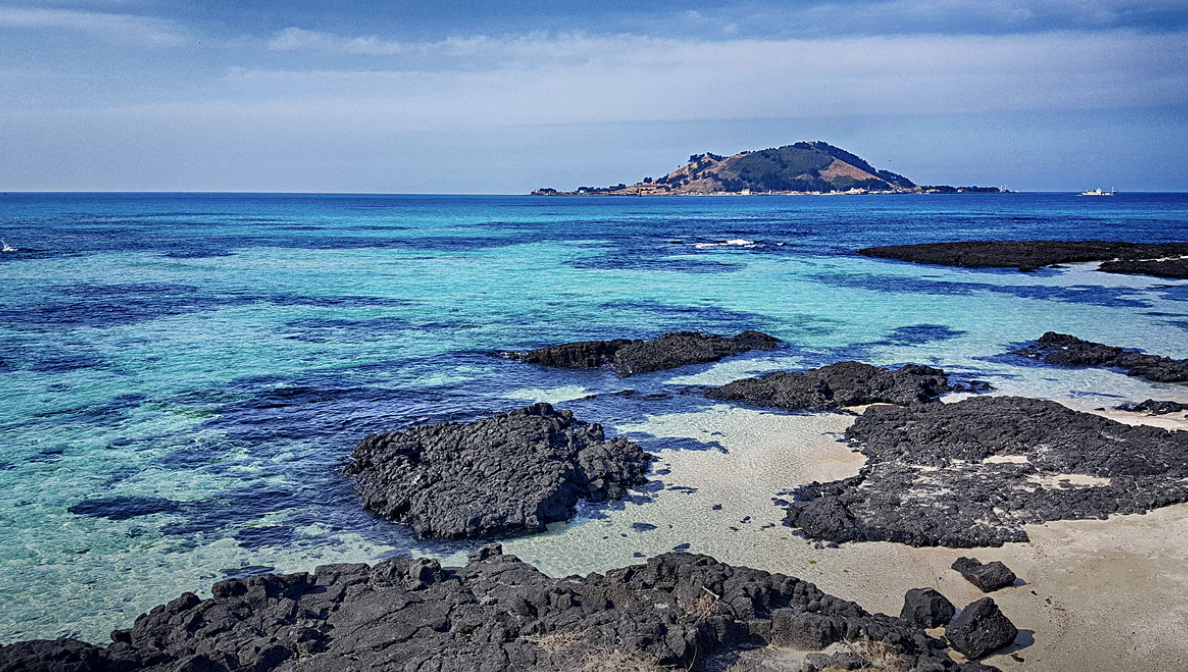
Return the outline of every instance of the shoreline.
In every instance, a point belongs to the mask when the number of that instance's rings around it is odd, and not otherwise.
[[[1188,504],[1170,506],[1147,513],[1025,526],[1031,541],[994,548],[913,547],[889,542],[851,542],[835,547],[802,539],[781,523],[784,511],[768,496],[779,483],[842,478],[855,472],[867,460],[838,438],[856,416],[833,413],[790,414],[718,405],[704,412],[653,417],[644,423],[616,428],[622,433],[646,431],[654,436],[714,441],[725,450],[664,450],[658,455],[656,470],[668,485],[650,500],[610,507],[597,517],[551,525],[548,534],[503,540],[505,551],[557,578],[576,572],[549,567],[557,553],[588,554],[591,564],[576,574],[601,573],[640,563],[687,540],[689,552],[708,555],[725,564],[798,577],[874,613],[897,615],[907,589],[932,587],[961,608],[985,595],[948,566],[959,556],[972,555],[984,562],[1002,561],[1020,577],[1016,585],[989,594],[1022,633],[1016,643],[981,660],[1002,670],[1057,672],[1073,669],[1176,669],[1188,665],[1188,645],[1180,636],[1188,608],[1188,544]],[[1131,422],[1186,430],[1188,419],[1104,410],[1101,415],[1128,417]],[[445,566],[465,565],[465,553],[440,559]],[[734,518],[736,531],[722,523]],[[176,596],[159,596],[162,604]],[[638,525],[656,525],[642,532]]]

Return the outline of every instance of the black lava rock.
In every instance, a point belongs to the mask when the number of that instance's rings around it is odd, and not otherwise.
[[[1141,244],[1109,241],[965,241],[879,247],[863,249],[857,252],[866,256],[948,266],[1018,268],[1022,270],[1032,270],[1057,264],[1100,261],[1099,270],[1107,272],[1144,274],[1162,277],[1188,278],[1188,263],[1177,258],[1188,253],[1188,243]]]
[[[951,568],[961,573],[963,577],[982,591],[986,593],[1013,585],[1017,576],[999,560],[984,564],[974,558],[960,557],[952,564]]]
[[[1188,404],[1184,404],[1172,401],[1148,399],[1136,404],[1121,404],[1114,409],[1130,412],[1145,412],[1151,415],[1162,415],[1181,412],[1188,409]]]
[[[991,597],[985,597],[965,607],[960,614],[949,623],[945,630],[945,634],[953,648],[972,659],[979,658],[1013,643],[1018,634],[1018,629],[1001,611]]]
[[[728,659],[743,647],[767,646],[781,630],[772,621],[795,623],[815,642],[868,639],[904,661],[904,669],[959,672],[962,668],[948,657],[946,644],[899,619],[868,613],[856,604],[823,593],[812,584],[792,577],[722,564],[706,556],[667,553],[641,564],[585,577],[552,578],[494,546],[486,547],[464,568],[440,567],[435,561],[397,556],[376,565],[347,564],[319,566],[313,574],[270,575],[224,581],[212,586],[212,597],[203,601],[188,593],[139,617],[131,628],[112,632],[113,644],[103,647],[72,641],[26,641],[0,647],[0,672],[112,672],[116,671],[325,672],[392,669],[455,672],[518,670],[537,672],[584,669],[706,668],[716,655]],[[847,667],[861,662],[846,657]]]
[[[591,341],[570,343],[547,347],[520,354],[514,353],[522,361],[560,368],[597,368],[613,362],[616,351],[620,348],[634,342],[628,339],[617,339],[608,341]]]
[[[625,497],[628,488],[644,484],[651,457],[623,437],[607,440],[600,425],[577,422],[570,411],[557,411],[547,404],[537,404],[502,415],[466,424],[441,423],[400,432],[368,436],[356,448],[344,472],[354,477],[365,508],[410,526],[419,537],[458,539],[541,532],[548,523],[572,517],[578,499],[600,501]]]
[[[1125,350],[1121,348],[1082,340],[1074,336],[1047,331],[1035,344],[1023,348],[1015,353],[1037,359],[1051,365],[1081,367],[1107,367],[1123,369],[1128,375],[1142,378],[1155,382],[1188,382],[1188,360],[1174,360],[1169,358]]]
[[[847,436],[870,460],[856,477],[825,483],[813,483],[794,490],[785,523],[802,530],[809,539],[839,543],[847,541],[892,541],[917,546],[995,546],[1029,539],[1021,526],[1056,520],[1103,518],[1113,514],[1141,513],[1188,500],[1188,486],[1180,480],[1188,477],[1188,432],[1172,432],[1151,426],[1129,426],[1096,415],[1074,411],[1054,402],[1014,397],[975,397],[951,404],[918,405],[911,407],[871,407],[847,431]],[[1060,478],[1078,474],[1103,479],[1098,483],[1078,486]],[[1016,461],[986,461],[993,457],[1010,457]]]
[[[949,390],[947,375],[942,370],[920,365],[908,365],[894,371],[848,360],[805,372],[776,372],[758,377],[737,380],[707,392],[708,397],[721,400],[739,401],[756,406],[781,408],[787,410],[831,410],[849,406],[877,403],[905,405],[937,402],[940,394]]]
[[[728,356],[755,350],[770,350],[778,347],[779,339],[757,331],[747,330],[732,338],[689,332],[667,333],[656,339],[648,341],[624,339],[570,343],[546,347],[524,353],[511,353],[512,356],[526,362],[565,368],[595,368],[611,363],[621,378],[698,363],[716,362]]]
[[[950,601],[937,591],[931,588],[916,588],[907,591],[900,617],[912,624],[924,628],[932,628],[947,624],[956,613],[955,607]]]

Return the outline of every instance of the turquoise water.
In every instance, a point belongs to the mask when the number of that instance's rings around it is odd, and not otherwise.
[[[866,259],[852,253],[864,246],[960,239],[1100,238],[1152,242],[1188,239],[1188,196],[1124,194],[1106,200],[1058,194],[846,197],[548,199],[522,197],[9,194],[0,197],[0,235],[11,249],[0,254],[0,590],[9,599],[0,617],[0,641],[71,635],[98,642],[141,612],[186,590],[201,593],[213,580],[265,571],[306,571],[327,562],[374,561],[398,551],[452,558],[470,546],[416,542],[400,528],[362,513],[338,465],[363,435],[429,421],[470,419],[544,399],[630,436],[657,454],[706,448],[712,441],[693,431],[682,441],[662,419],[723,412],[688,389],[773,369],[801,369],[851,358],[882,365],[921,362],[992,383],[1001,392],[1051,398],[1087,407],[1185,395],[1176,387],[1150,384],[1107,371],[1049,369],[1004,353],[1050,329],[1178,358],[1188,357],[1188,282],[1096,273],[1082,266],[1037,272],[949,269]],[[788,342],[777,352],[619,381],[610,372],[552,372],[501,358],[497,353],[580,339],[654,336],[677,328],[728,333],[760,328]],[[593,508],[552,534],[547,558],[516,551],[554,573],[617,564],[621,556],[664,551],[643,534],[566,548],[566,534],[601,515]],[[662,521],[669,514],[656,490],[680,486],[657,473],[651,490],[628,502]]]

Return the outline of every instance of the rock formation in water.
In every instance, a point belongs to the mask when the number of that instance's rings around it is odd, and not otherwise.
[[[957,403],[869,408],[847,431],[847,436],[870,460],[858,476],[828,483],[813,483],[794,490],[785,523],[802,530],[808,538],[829,541],[892,541],[917,546],[997,546],[1010,541],[1028,541],[1022,525],[1144,512],[1188,500],[1188,432],[1173,432],[1152,426],[1130,426],[1091,414],[1074,411],[1055,402],[1013,397],[974,397]]]
[[[1116,406],[1114,410],[1119,410],[1129,412],[1145,412],[1151,415],[1163,415],[1182,412],[1188,410],[1188,404],[1181,403],[1167,400],[1158,400],[1148,399],[1136,404],[1126,403]]]
[[[340,672],[348,670],[434,670],[438,672],[687,669],[729,672],[743,651],[761,656],[769,645],[817,652],[836,642],[851,642],[847,649],[865,663],[863,652],[868,649],[901,664],[897,669],[936,672],[974,672],[995,669],[973,664],[959,665],[949,657],[945,642],[898,618],[865,612],[859,605],[825,594],[810,583],[792,577],[722,564],[706,556],[670,553],[637,565],[585,577],[551,578],[493,545],[473,554],[466,568],[443,568],[434,560],[396,557],[373,566],[358,564],[319,566],[313,574],[268,575],[215,583],[211,598],[203,600],[188,593],[139,617],[131,628],[112,632],[113,643],[103,648],[74,640],[20,642],[0,647],[0,672],[113,672],[120,669],[158,672]],[[972,652],[1003,641],[1005,617],[966,608],[979,619],[953,628],[954,637]]]
[[[781,408],[787,410],[834,410],[845,407],[877,403],[904,405],[937,402],[941,393],[951,390],[945,371],[921,365],[908,365],[894,371],[850,361],[833,364],[804,372],[776,372],[757,377],[737,380],[707,392],[707,396],[714,399],[743,402],[753,406]]]
[[[1188,254],[1188,243],[1145,244],[1105,241],[967,241],[888,246],[860,249],[857,253],[866,256],[937,265],[983,268],[993,267],[1032,270],[1057,264],[1091,262],[1103,262],[1098,270],[1106,272],[1143,274],[1161,277],[1176,278],[1188,278],[1188,261],[1179,257]]]
[[[652,458],[637,445],[621,437],[607,440],[600,425],[578,422],[570,411],[557,411],[547,404],[537,404],[502,415],[465,424],[443,423],[366,437],[355,449],[345,472],[354,477],[365,508],[411,527],[418,537],[456,539],[542,532],[547,523],[570,519],[579,500],[600,501],[625,497],[628,488],[643,485]]]
[[[1035,344],[1023,348],[1015,353],[1053,365],[1077,367],[1105,367],[1122,369],[1130,376],[1140,377],[1155,382],[1188,382],[1188,360],[1178,360],[1126,350],[1122,348],[1082,340],[1074,336],[1047,331]]]
[[[754,350],[771,350],[778,346],[780,340],[761,332],[749,330],[730,338],[691,332],[667,333],[654,340],[631,340],[623,339],[569,343],[542,348],[524,353],[511,353],[511,356],[526,362],[561,368],[597,368],[608,364],[613,366],[620,377],[676,368],[691,364],[716,362],[726,357]]]

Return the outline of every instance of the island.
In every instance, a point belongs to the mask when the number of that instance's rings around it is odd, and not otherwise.
[[[607,187],[579,187],[573,191],[562,191],[552,188],[536,189],[530,193],[537,196],[654,196],[677,195],[758,195],[928,193],[1010,193],[1001,187],[983,187],[922,186],[899,174],[877,169],[858,156],[822,141],[807,141],[784,146],[726,156],[708,153],[690,155],[687,165],[659,178],[646,177],[632,185],[620,184]]]

